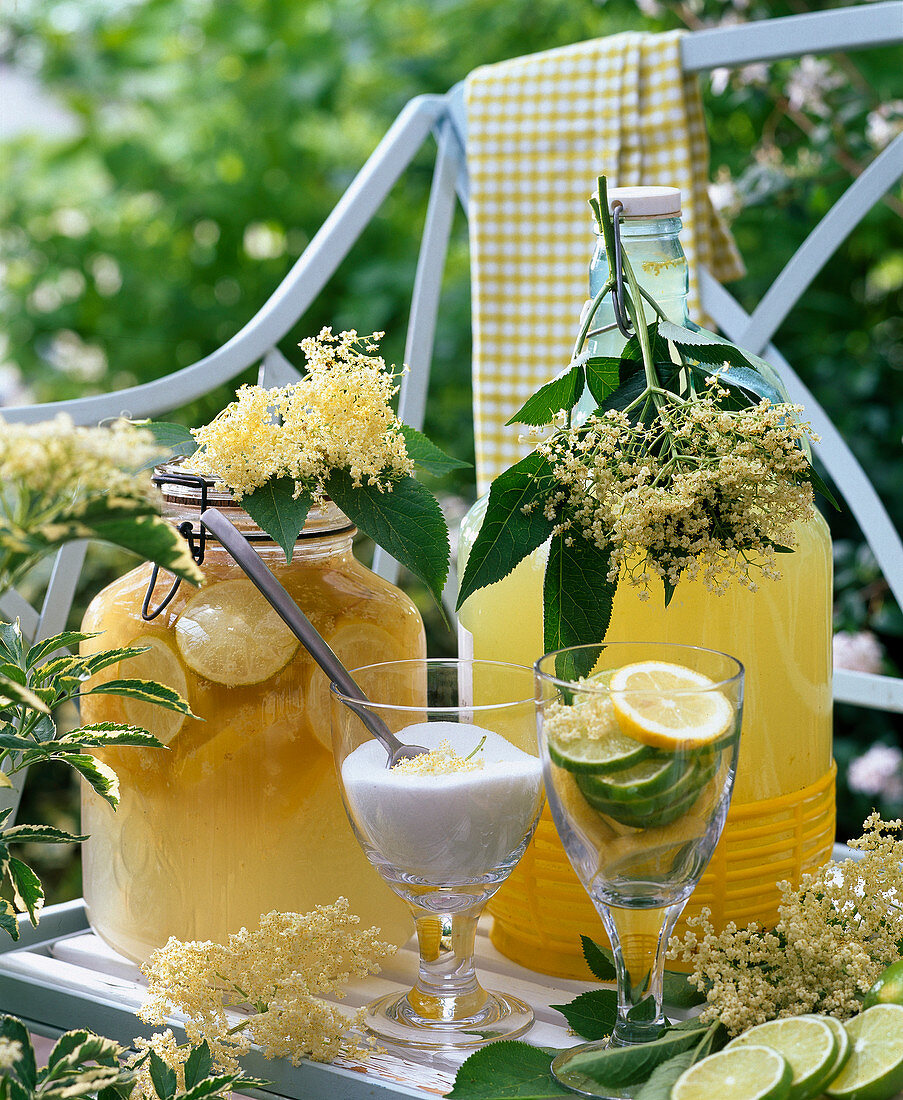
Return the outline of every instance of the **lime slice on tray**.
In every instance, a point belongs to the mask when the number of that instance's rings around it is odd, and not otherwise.
[[[188,699],[188,684],[186,675],[175,649],[158,635],[141,634],[127,644],[131,647],[147,647],[146,651],[119,663],[117,676],[126,679],[153,680],[173,689],[184,699]],[[161,707],[137,698],[121,697],[120,702],[124,720],[131,725],[145,729],[155,736],[164,744],[169,744],[181,730],[188,717],[184,714]]]
[[[297,652],[300,642],[249,579],[239,578],[225,581],[201,588],[186,604],[175,625],[176,640],[182,657],[191,669],[206,679],[232,687],[261,683],[282,670]]]
[[[789,1100],[792,1074],[791,1066],[778,1052],[767,1046],[748,1045],[724,1049],[698,1062],[683,1073],[672,1087],[671,1100]]]
[[[625,734],[647,745],[670,751],[691,749],[713,744],[729,730],[734,720],[734,709],[728,699],[708,677],[682,666],[658,661],[647,661],[622,667],[613,674],[610,685],[612,703],[619,725]]]
[[[828,1079],[829,1082],[833,1081],[845,1064],[851,1052],[852,1048],[848,1032],[842,1023],[834,1017],[824,1015],[820,1015],[814,1018],[820,1019],[830,1027],[838,1043],[838,1048],[834,1064],[831,1068],[831,1074]]]
[[[869,1008],[876,1004],[885,1003],[903,1005],[903,958],[886,968],[868,991],[863,1001],[863,1008]]]
[[[613,729],[603,737],[577,736],[564,741],[556,741],[550,736],[548,741],[549,755],[556,765],[574,773],[584,773],[603,774],[631,767],[650,756],[653,750]]]
[[[834,1078],[839,1044],[832,1028],[823,1018],[812,1015],[772,1020],[754,1027],[731,1041],[726,1049],[742,1048],[749,1045],[768,1046],[781,1054],[791,1067],[793,1077],[788,1100],[810,1100],[821,1095],[824,1087]]]
[[[846,1022],[845,1026],[851,1040],[852,1050],[846,1064],[825,1090],[826,1094],[834,1100],[892,1100],[903,1087],[903,1006],[892,1004],[876,1004]]]

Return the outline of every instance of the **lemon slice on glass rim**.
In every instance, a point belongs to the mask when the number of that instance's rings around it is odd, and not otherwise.
[[[174,648],[161,637],[154,634],[142,634],[128,643],[131,648],[147,647],[146,651],[119,663],[117,676],[127,679],[153,680],[173,689],[184,699],[188,699],[188,684],[185,672]],[[128,724],[148,730],[164,744],[169,744],[180,731],[187,719],[186,715],[137,698],[123,696],[120,700],[123,717]]]
[[[282,670],[297,652],[300,643],[266,599],[248,578],[236,578],[205,586],[187,602],[175,624],[175,636],[181,656],[191,669],[206,679],[232,687],[262,683]]]
[[[624,733],[645,745],[672,751],[698,748],[715,742],[730,730],[735,716],[734,706],[709,677],[683,666],[659,661],[646,661],[623,666],[613,673],[610,683],[610,696],[617,720]]]

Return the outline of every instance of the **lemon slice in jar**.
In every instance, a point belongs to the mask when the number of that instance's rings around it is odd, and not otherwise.
[[[406,659],[412,655],[403,650],[396,637],[374,624],[367,622],[350,622],[344,621],[325,639],[347,670],[365,665]],[[306,701],[306,716],[311,733],[328,751],[332,752],[330,709],[331,705],[329,679],[317,665],[312,664],[304,686]]]
[[[206,679],[232,687],[262,683],[283,669],[297,652],[300,642],[249,579],[238,578],[204,587],[189,600],[175,624],[176,641],[183,659],[192,670]]]
[[[668,751],[690,750],[711,744],[728,732],[735,718],[734,708],[713,680],[689,668],[665,662],[649,661],[628,665],[618,669],[611,678],[610,695],[617,720],[623,732],[643,744]]]
[[[158,635],[142,634],[128,643],[131,648],[147,647],[146,651],[131,658],[119,662],[117,669],[117,678],[155,681],[173,689],[184,699],[188,699],[188,684],[186,675],[175,649]],[[188,716],[142,700],[123,696],[120,701],[124,720],[130,725],[145,729],[155,736],[164,744],[169,744],[180,731]]]

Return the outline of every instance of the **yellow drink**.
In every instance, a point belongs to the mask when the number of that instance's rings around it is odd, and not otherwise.
[[[701,582],[680,582],[667,610],[660,581],[650,582],[648,602],[626,583],[619,585],[607,638],[612,641],[670,642],[699,645],[735,655],[746,667],[746,691],[739,763],[730,816],[713,860],[685,910],[685,918],[704,904],[711,908],[716,923],[773,922],[777,914],[777,880],[795,879],[829,859],[834,836],[831,687],[831,613],[832,567],[830,535],[823,517],[814,508],[810,520],[797,526],[797,551],[780,557],[781,581],[761,580],[755,593],[734,582],[723,596],[712,595]],[[578,935],[603,936],[601,924],[564,855],[547,810],[527,855],[490,906],[496,918],[493,939],[497,947],[518,961],[559,976],[586,976]],[[547,548],[540,548],[502,581],[474,593],[460,609],[461,654],[531,665],[543,652],[542,585]],[[462,570],[486,508],[481,500],[462,524]]]
[[[152,678],[167,682],[186,696],[198,720],[111,695],[89,695],[82,702],[83,721],[141,723],[168,742],[168,749],[116,748],[102,753],[121,781],[121,805],[115,813],[89,790],[83,801],[83,830],[92,837],[85,847],[84,890],[92,927],[118,951],[140,960],[173,935],[181,939],[221,939],[272,909],[303,912],[344,894],[365,926],[379,925],[385,939],[400,944],[410,936],[408,909],[381,880],[352,834],[341,800],[331,750],[329,689],[326,677],[303,650],[261,618],[258,642],[247,634],[218,653],[225,666],[248,655],[234,647],[255,650],[240,684],[214,669],[209,677],[198,672],[235,623],[220,615],[200,649],[188,650],[178,625],[188,603],[229,591],[247,604],[256,591],[220,546],[209,544],[203,566],[208,582],[200,591],[183,584],[167,610],[148,623],[140,615],[151,567],[143,565],[107,587],[89,606],[82,629],[103,632],[85,646],[85,652],[128,645],[151,645],[150,652],[105,671],[99,678]],[[273,545],[261,552],[269,566],[348,666],[426,655],[422,623],[414,605],[403,593],[354,561],[347,523],[344,531],[299,541],[291,566]],[[168,588],[169,578],[158,585],[155,603]]]

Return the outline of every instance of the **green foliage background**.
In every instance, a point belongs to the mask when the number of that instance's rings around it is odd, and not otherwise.
[[[405,102],[418,93],[443,93],[477,65],[626,29],[704,26],[722,20],[772,17],[833,4],[755,0],[607,0],[250,0],[238,5],[199,0],[21,0],[5,17],[0,56],[31,69],[78,116],[80,134],[63,140],[20,138],[2,151],[6,178],[0,201],[0,314],[4,326],[0,356],[41,401],[115,389],[167,374],[216,349],[255,314],[303,250]],[[704,82],[712,142],[712,176],[720,180],[749,274],[734,291],[750,309],[814,222],[900,123],[900,111],[879,107],[898,94],[898,59],[890,49],[831,59],[819,72],[792,62]],[[903,339],[903,204],[898,194],[875,208],[819,276],[777,341],[832,415],[872,477],[899,530],[903,525]],[[431,173],[429,149],[419,156],[313,308],[280,345],[291,361],[301,363],[297,341],[323,326],[386,331],[386,359],[400,363],[417,249]],[[459,217],[447,269],[426,432],[459,458],[472,457],[467,230]],[[903,621],[848,514],[831,518],[839,548],[837,628],[874,630],[885,647],[887,670],[903,667]],[[884,716],[840,713],[838,755],[849,759],[875,738],[899,742],[900,727]],[[187,423],[204,422],[226,403],[232,391],[223,389],[179,415]],[[842,787],[840,836],[858,834],[862,808]],[[96,591],[110,565],[109,554],[86,580]],[[68,810],[46,785],[31,797]],[[451,488],[467,497],[474,489],[465,474]],[[77,874],[66,870],[65,894],[77,893]]]

